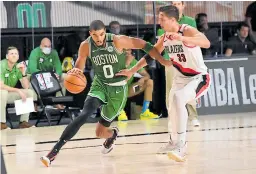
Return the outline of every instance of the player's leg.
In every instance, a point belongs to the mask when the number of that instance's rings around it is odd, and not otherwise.
[[[174,114],[172,113],[176,113],[176,108],[174,107],[168,107],[173,105],[173,98],[174,94],[177,89],[176,90],[177,85],[174,83],[171,90],[168,92],[169,96],[168,101],[169,106],[167,106],[168,110],[168,125],[169,139],[168,143],[161,147],[157,152],[157,154],[166,154],[170,151],[171,151],[176,147],[174,143],[177,139],[177,133],[176,135],[177,130],[176,121],[176,117],[172,117],[170,116]]]
[[[41,160],[42,161],[44,165],[48,167],[50,165],[51,161],[53,161],[60,150],[65,144],[68,141],[76,134],[82,125],[86,122],[87,118],[93,114],[96,110],[98,108],[104,103],[99,99],[95,97],[87,96],[86,101],[85,99],[83,110],[78,117],[77,117],[66,127],[61,136],[59,140],[55,145],[51,151],[45,156],[42,157]]]
[[[174,108],[169,116],[172,117],[172,120],[175,120],[174,125],[172,121],[172,127],[176,127],[175,128],[177,132],[172,132],[172,137],[177,137],[175,141],[174,139],[174,144],[176,145],[175,149],[174,149],[168,153],[169,158],[174,160],[180,162],[184,161],[186,156],[186,133],[187,125],[188,113],[186,108],[186,104],[194,100],[203,94],[207,91],[210,83],[210,79],[209,75],[202,75],[204,76],[199,76],[191,81],[182,88],[181,88],[173,93],[173,99],[172,108]]]
[[[109,128],[111,123],[120,113],[124,108],[126,103],[128,91],[127,90],[127,86],[125,85],[126,86],[116,87],[106,87],[108,88],[108,92],[107,99],[108,103],[102,107],[101,114],[101,118],[97,127],[96,132],[98,134],[100,134],[106,138],[107,138],[103,144],[102,153],[106,154],[112,151],[114,143],[118,135],[118,129],[116,128]]]

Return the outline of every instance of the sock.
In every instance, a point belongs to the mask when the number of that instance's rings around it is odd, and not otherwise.
[[[144,100],[143,104],[142,113],[143,113],[148,109],[150,102],[145,100]]]

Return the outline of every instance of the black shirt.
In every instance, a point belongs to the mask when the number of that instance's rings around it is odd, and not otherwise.
[[[232,50],[232,54],[251,54],[251,53],[255,48],[254,44],[248,39],[248,37],[246,38],[244,42],[242,42],[238,36],[234,36],[232,37],[231,37],[227,44],[227,49],[231,49]]]

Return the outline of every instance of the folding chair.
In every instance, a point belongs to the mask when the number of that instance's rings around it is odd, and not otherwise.
[[[41,71],[42,72],[33,73],[31,77],[31,84],[36,93],[38,97],[38,100],[42,108],[42,110],[38,115],[38,119],[35,125],[37,126],[41,119],[45,117],[46,117],[47,120],[49,125],[51,126],[51,121],[57,121],[57,125],[59,124],[64,114],[65,114],[73,121],[74,117],[75,117],[70,110],[68,105],[74,102],[73,96],[64,96],[59,82],[57,78],[53,72]],[[58,105],[56,104],[61,104],[65,106],[67,106],[63,109],[59,109],[60,113],[60,118],[57,120],[53,120],[51,119],[51,115],[49,111],[46,107],[48,105]],[[56,97],[56,92],[60,92],[62,96],[58,97]]]

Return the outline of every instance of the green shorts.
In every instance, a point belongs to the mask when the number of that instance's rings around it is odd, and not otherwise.
[[[101,109],[101,117],[106,121],[110,123],[117,117],[124,108],[127,100],[128,89],[127,85],[121,86],[110,86],[106,84],[105,84],[99,80],[94,78],[94,80],[91,87],[89,92],[88,95],[92,97],[95,97],[101,100],[104,104]]]

